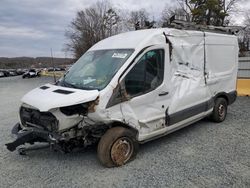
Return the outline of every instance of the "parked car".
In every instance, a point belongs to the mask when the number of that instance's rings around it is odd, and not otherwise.
[[[18,75],[22,75],[28,70],[22,69],[17,69],[16,72]]]
[[[0,77],[5,77],[5,76],[4,72],[0,71]]]
[[[10,75],[9,71],[5,70],[1,71],[3,72],[5,77],[11,76]]]
[[[23,80],[24,78],[28,78],[39,77],[40,75],[40,71],[39,71],[35,69],[31,69],[29,70],[22,75]]]
[[[236,83],[238,60],[238,43],[237,36],[200,31],[182,30],[164,28],[135,31],[121,34],[102,40],[89,49],[56,84],[46,84],[31,91],[22,98],[22,104],[20,108],[20,122],[14,126],[13,133],[18,135],[17,140],[6,145],[10,151],[14,151],[18,146],[26,143],[45,142],[52,148],[68,152],[77,147],[86,147],[92,144],[98,143],[97,154],[101,163],[108,167],[124,165],[135,157],[138,149],[138,145],[168,134],[209,116],[215,122],[223,122],[227,114],[227,107],[236,100]],[[21,154],[29,149],[22,148]]]
[[[59,71],[65,71],[65,68],[61,68],[57,67],[53,68],[51,67],[47,69],[48,72]]]
[[[48,68],[47,69],[48,72],[53,72],[54,70],[54,68],[52,67],[50,67]]]
[[[9,76],[17,76],[18,75],[16,71],[17,70],[8,70],[9,74]]]

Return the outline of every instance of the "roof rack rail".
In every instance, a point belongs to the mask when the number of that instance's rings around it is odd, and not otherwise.
[[[193,22],[191,22],[175,19],[173,16],[170,20],[170,23],[168,27],[174,28],[177,29],[193,30],[204,31],[217,33],[221,33],[235,35],[241,30],[243,29],[242,27],[238,26],[219,26],[205,25],[197,24]]]

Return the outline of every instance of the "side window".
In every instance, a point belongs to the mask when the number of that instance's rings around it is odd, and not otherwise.
[[[162,83],[164,75],[164,50],[160,49],[156,49],[158,50],[153,50],[146,53],[142,56],[142,57],[126,76],[125,79],[125,85],[127,93],[132,96],[145,93],[155,89],[156,88]]]

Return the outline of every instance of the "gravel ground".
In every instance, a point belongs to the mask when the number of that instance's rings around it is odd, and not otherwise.
[[[64,154],[53,152],[48,150],[32,151],[26,156],[21,156],[16,152],[10,153],[4,146],[5,143],[14,140],[9,131],[18,120],[17,116],[20,98],[28,91],[33,88],[48,82],[52,82],[52,78],[37,78],[24,80],[19,77],[13,77],[9,78],[0,78],[0,97],[1,101],[0,106],[0,176],[0,187],[112,187],[188,187],[192,188],[197,187],[204,187],[227,188],[231,187],[250,188],[250,98],[238,98],[236,102],[229,108],[227,119],[221,124],[212,123],[207,120],[203,120],[167,136],[140,146],[140,149],[136,159],[123,167],[109,169],[101,166],[96,157],[96,148],[94,147],[87,150],[68,154]]]

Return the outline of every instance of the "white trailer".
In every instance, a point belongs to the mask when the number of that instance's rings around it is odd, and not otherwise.
[[[223,122],[227,113],[227,106],[233,103],[236,98],[236,83],[238,63],[238,45],[237,38],[232,35],[198,31],[182,30],[164,28],[136,31],[120,34],[106,39],[99,42],[86,52],[56,84],[47,84],[31,91],[23,97],[20,112],[20,122],[14,128],[12,132],[19,135],[17,140],[6,145],[9,150],[13,151],[18,146],[25,143],[32,143],[38,141],[48,142],[50,146],[68,151],[77,146],[86,146],[98,142],[98,156],[102,164],[109,167],[123,165],[132,159],[136,154],[138,143],[143,143],[170,133],[208,116],[216,122]],[[26,151],[22,148],[21,152]]]

